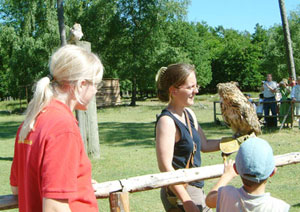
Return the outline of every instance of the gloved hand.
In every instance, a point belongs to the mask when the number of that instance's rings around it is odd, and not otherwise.
[[[220,142],[220,151],[221,149],[223,159],[226,160],[227,157],[233,153],[238,151],[241,144],[249,138],[252,137],[256,136],[254,135],[256,134],[252,133],[249,135],[244,135],[236,138],[230,137],[223,137]]]

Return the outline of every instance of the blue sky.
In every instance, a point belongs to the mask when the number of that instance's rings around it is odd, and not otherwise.
[[[225,28],[232,28],[237,30],[242,31],[246,30],[252,33],[254,32],[254,28],[257,22],[267,28],[268,28],[276,23],[281,24],[281,20],[278,0],[191,0],[191,4],[188,9],[188,20],[190,21],[199,22],[204,21],[210,26],[215,27],[221,25]],[[296,10],[300,2],[299,0],[285,0],[285,4],[288,15],[290,10]]]

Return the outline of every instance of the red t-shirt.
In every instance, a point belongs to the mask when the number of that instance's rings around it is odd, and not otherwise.
[[[42,198],[63,199],[68,199],[69,205],[72,211],[81,212],[98,211],[97,203],[91,183],[91,164],[84,150],[84,145],[80,133],[77,121],[68,106],[57,100],[52,100],[48,106],[40,113],[36,120],[34,130],[29,133],[25,141],[19,141],[18,137],[20,129],[19,129],[16,137],[14,158],[11,169],[10,184],[18,188],[19,211],[24,212],[37,212],[42,211]]]

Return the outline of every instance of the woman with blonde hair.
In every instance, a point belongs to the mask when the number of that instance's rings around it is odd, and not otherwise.
[[[67,45],[57,50],[52,56],[50,60],[50,74],[46,77],[41,78],[36,84],[33,98],[30,102],[27,109],[25,119],[19,128],[16,137],[14,157],[11,169],[10,182],[13,194],[18,195],[19,211],[23,212],[40,211],[98,211],[97,203],[91,183],[91,164],[84,150],[84,145],[82,141],[78,124],[73,114],[73,110],[86,110],[89,102],[93,98],[97,91],[97,85],[102,80],[103,70],[102,63],[96,55],[74,45]]]
[[[165,172],[183,168],[201,167],[201,156],[200,152],[209,152],[219,150],[219,146],[220,140],[207,140],[201,128],[198,124],[197,118],[192,110],[187,107],[194,105],[194,97],[198,92],[198,88],[195,70],[193,66],[186,64],[174,64],[160,69],[156,77],[157,83],[158,97],[160,101],[168,103],[167,107],[160,114],[157,119],[156,126],[156,148],[158,164],[160,171]],[[190,183],[186,185],[176,185],[161,189],[161,199],[166,211],[185,211],[190,212],[211,211],[205,204],[205,196],[203,191],[204,181],[199,181]]]

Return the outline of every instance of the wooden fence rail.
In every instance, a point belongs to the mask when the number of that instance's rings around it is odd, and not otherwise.
[[[186,183],[201,180],[211,179],[219,177],[223,174],[224,169],[223,164],[214,165],[189,169],[182,169],[170,172],[159,173],[157,174],[152,174],[124,179],[100,183],[94,185],[95,192],[96,198],[110,198],[111,211],[122,211],[126,212],[130,210],[129,209],[128,192],[136,192],[160,188],[165,186]],[[300,163],[300,152],[294,152],[275,156],[275,163],[277,167],[293,164]],[[7,195],[3,196],[0,196],[0,210],[10,209],[18,207],[17,201],[17,197],[12,195]]]

